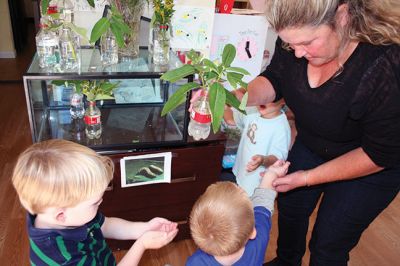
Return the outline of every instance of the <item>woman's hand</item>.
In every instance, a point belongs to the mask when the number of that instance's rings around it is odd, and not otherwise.
[[[241,101],[243,97],[246,92],[246,89],[242,88],[237,88],[239,89],[232,90],[231,93],[240,101]]]
[[[277,192],[286,192],[302,186],[307,186],[307,171],[300,170],[282,177],[275,179],[272,184],[274,188]]]

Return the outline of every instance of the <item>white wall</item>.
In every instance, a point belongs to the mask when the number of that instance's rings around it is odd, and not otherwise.
[[[13,39],[11,21],[9,11],[8,1],[6,0],[0,0],[0,34],[1,38],[0,43],[0,58],[15,58],[16,56],[16,52],[14,47],[14,43]]]

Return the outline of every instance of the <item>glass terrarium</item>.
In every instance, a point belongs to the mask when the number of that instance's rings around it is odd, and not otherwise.
[[[50,139],[59,138],[70,140],[86,145],[101,153],[114,153],[146,148],[184,145],[187,141],[188,110],[189,104],[188,100],[177,109],[161,117],[161,111],[169,96],[183,83],[191,81],[192,77],[188,77],[175,83],[170,83],[160,80],[160,76],[168,70],[181,66],[179,59],[172,52],[169,64],[161,67],[153,65],[146,49],[140,49],[138,57],[107,66],[102,65],[99,49],[81,49],[81,63],[79,69],[65,70],[56,65],[51,69],[43,69],[39,67],[39,61],[36,54],[24,78],[24,83],[33,142],[37,142]],[[106,82],[119,85],[113,92],[114,99],[98,100],[95,105],[100,109],[102,133],[99,138],[90,139],[85,134],[85,124],[83,118],[71,116],[71,99],[76,91],[69,84],[78,81],[91,81]],[[88,100],[84,96],[84,108],[88,108]]]

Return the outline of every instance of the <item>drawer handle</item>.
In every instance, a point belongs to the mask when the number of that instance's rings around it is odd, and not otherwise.
[[[171,180],[171,183],[176,183],[187,182],[191,182],[196,180],[196,178],[197,180],[196,175],[193,176],[180,178],[174,179]]]

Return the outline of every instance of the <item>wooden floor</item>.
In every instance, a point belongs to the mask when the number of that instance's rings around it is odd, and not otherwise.
[[[5,59],[0,59],[0,167],[1,171],[0,176],[0,265],[29,265],[28,244],[25,226],[25,217],[11,184],[10,179],[14,163],[19,153],[27,147],[31,142],[24,92],[21,78],[31,57],[33,49],[29,48],[23,55],[15,60]],[[398,196],[392,203],[370,226],[363,235],[357,247],[352,251],[349,266],[385,266],[400,265],[400,197]],[[191,240],[174,242],[161,249],[147,251],[141,261],[140,266],[161,266],[168,264],[175,266],[184,265],[186,258],[195,250],[195,246]],[[266,260],[273,259],[276,246],[277,230],[277,213],[273,217],[273,226],[271,234],[271,239],[266,256]],[[308,250],[303,260],[303,265],[308,265]],[[119,259],[126,251],[119,251],[114,253]],[[312,216],[312,224],[315,218],[315,212]]]

